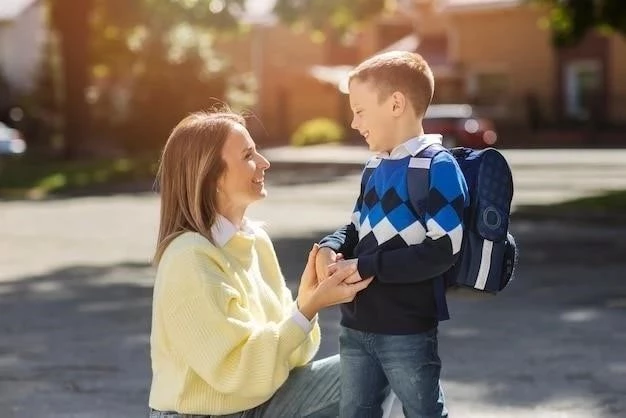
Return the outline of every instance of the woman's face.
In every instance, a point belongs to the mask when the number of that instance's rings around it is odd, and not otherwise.
[[[270,163],[263,156],[257,152],[255,144],[246,128],[239,124],[235,124],[225,143],[222,152],[222,157],[226,165],[226,169],[218,182],[218,197],[227,207],[245,209],[249,204],[266,197],[267,192],[264,186],[264,179],[265,171],[270,167]]]

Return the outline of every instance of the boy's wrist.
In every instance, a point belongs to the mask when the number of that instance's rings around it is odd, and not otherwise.
[[[376,276],[376,253],[371,255],[360,256],[356,259],[357,261],[357,271],[362,278],[372,277]]]

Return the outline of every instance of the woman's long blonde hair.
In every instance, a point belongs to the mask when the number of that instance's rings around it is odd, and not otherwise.
[[[199,233],[212,242],[211,229],[216,220],[217,212],[216,203],[217,183],[226,168],[222,155],[224,144],[236,123],[245,126],[245,119],[240,115],[228,111],[224,112],[197,112],[186,117],[174,128],[166,143],[162,153],[157,176],[157,184],[160,194],[160,223],[154,263],[158,264],[166,248],[176,237],[185,232],[190,231]]]

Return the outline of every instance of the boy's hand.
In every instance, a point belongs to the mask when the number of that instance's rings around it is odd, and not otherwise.
[[[339,255],[335,251],[331,249],[326,247],[321,247],[318,251],[316,255],[315,263],[317,278],[318,282],[322,282],[330,276],[329,266],[337,261]]]
[[[350,264],[336,265],[332,268],[333,272],[327,279],[322,282],[317,281],[315,269],[315,262],[319,249],[318,244],[314,244],[309,254],[306,266],[302,275],[297,298],[298,308],[303,315],[310,320],[316,315],[319,310],[329,306],[352,301],[357,293],[367,287],[371,281],[366,280],[355,283],[349,283],[345,280],[350,277],[356,271],[356,264]]]
[[[335,263],[328,266],[329,274],[333,274],[336,271],[340,269],[347,269],[349,268],[355,271],[343,281],[346,283],[351,284],[359,282],[365,279],[360,276],[360,275],[357,269],[358,260],[356,259],[343,260],[338,257]]]

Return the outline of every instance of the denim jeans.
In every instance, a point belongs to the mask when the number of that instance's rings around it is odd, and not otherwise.
[[[149,418],[284,418],[336,418],[339,414],[340,386],[340,376],[339,355],[335,356],[312,362],[304,366],[293,369],[286,381],[268,401],[257,407],[249,410],[227,415],[198,415],[180,414],[172,412],[151,411]]]
[[[406,418],[439,418],[447,416],[439,380],[441,368],[441,362],[438,355],[437,328],[423,333],[406,335],[388,335],[369,333],[342,327],[340,333],[341,389],[340,418],[381,418],[383,413],[382,403],[392,389],[403,406],[403,410]]]

